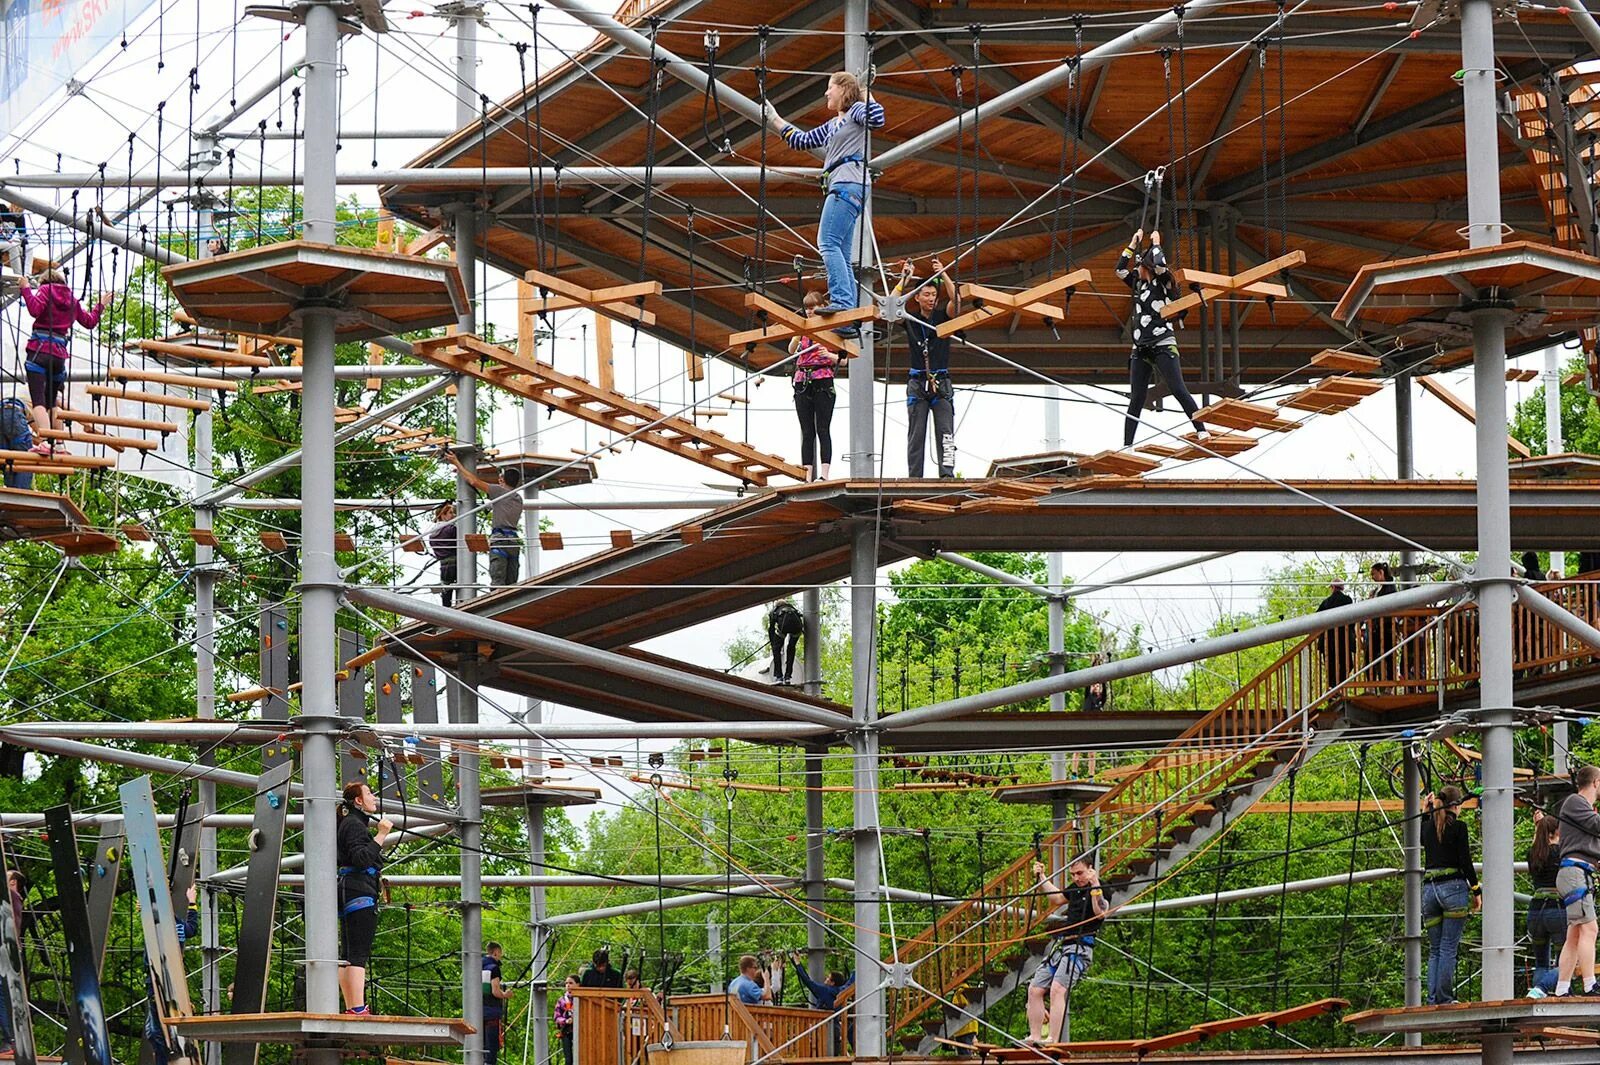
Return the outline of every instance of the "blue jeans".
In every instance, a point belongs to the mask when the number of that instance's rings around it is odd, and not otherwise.
[[[1526,925],[1532,949],[1534,972],[1529,986],[1539,986],[1548,992],[1554,989],[1557,960],[1567,932],[1567,917],[1564,909],[1556,899],[1535,898],[1528,912]]]
[[[1459,949],[1467,917],[1471,911],[1471,890],[1464,877],[1425,883],[1423,889],[1422,914],[1429,941],[1428,974],[1428,1003],[1437,1005],[1454,1002],[1455,973]]]
[[[822,207],[818,235],[818,247],[827,273],[829,305],[854,309],[859,303],[857,285],[852,266],[852,246],[864,199],[864,187],[861,183],[835,182],[829,188]]]

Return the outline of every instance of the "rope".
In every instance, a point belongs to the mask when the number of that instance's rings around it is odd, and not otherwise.
[[[1359,749],[1357,800],[1342,911],[1338,949],[1335,956],[1331,996],[1339,998],[1342,982],[1344,957],[1347,945],[1354,875],[1357,855],[1361,814],[1366,782],[1366,764],[1371,745],[1363,744]]]
[[[1149,928],[1148,957],[1145,968],[1144,1005],[1141,1038],[1149,1038],[1150,1016],[1151,989],[1155,967],[1156,920],[1157,914],[1156,908],[1152,906]],[[1162,826],[1165,812],[1165,808],[1158,808],[1154,814],[1155,830],[1151,852],[1153,862],[1151,872],[1152,892],[1158,892],[1160,883],[1160,865]]]
[[[1216,859],[1217,863],[1213,894],[1207,925],[1208,954],[1205,972],[1205,984],[1203,994],[1203,1021],[1210,1020],[1211,993],[1217,945],[1216,927],[1220,906],[1220,896],[1229,866],[1226,856],[1226,848],[1228,840],[1228,807],[1224,803],[1220,812],[1219,834]]]
[[[1273,972],[1274,976],[1273,999],[1274,1009],[1278,1009],[1278,991],[1282,989],[1286,1002],[1289,991],[1282,970],[1284,945],[1283,936],[1288,890],[1288,878],[1294,820],[1294,809],[1299,768],[1297,763],[1288,770],[1288,806],[1285,845],[1280,882],[1282,886],[1280,893],[1276,940],[1276,954]]]

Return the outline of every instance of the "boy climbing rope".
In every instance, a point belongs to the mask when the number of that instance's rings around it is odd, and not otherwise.
[[[1196,417],[1198,406],[1184,383],[1175,336],[1170,322],[1161,316],[1161,310],[1176,294],[1174,282],[1161,247],[1160,232],[1151,232],[1149,245],[1141,250],[1145,232],[1139,228],[1122,252],[1115,269],[1117,276],[1129,286],[1133,295],[1130,319],[1133,347],[1130,363],[1130,398],[1125,420],[1124,447],[1133,444],[1152,375],[1158,372],[1172,395],[1190,418],[1202,444],[1210,438],[1203,423]]]
[[[1045,958],[1030,982],[1027,1007],[1030,1031],[1027,1042],[1039,1044],[1070,1040],[1070,1001],[1073,989],[1085,976],[1092,961],[1096,937],[1108,907],[1099,882],[1098,874],[1087,858],[1080,856],[1069,862],[1068,872],[1073,884],[1063,890],[1050,879],[1044,862],[1034,862],[1033,871],[1047,897],[1057,908],[1049,922],[1062,930],[1048,949]]]
[[[923,477],[928,419],[932,417],[936,436],[936,459],[941,479],[954,477],[955,461],[953,391],[949,370],[950,338],[937,336],[936,327],[957,315],[959,308],[958,295],[943,263],[935,257],[931,263],[933,275],[916,290],[916,298],[906,309],[904,324],[910,351],[910,365],[906,399],[908,424],[907,453],[909,478]],[[913,262],[905,260],[895,292],[900,293],[912,279]]]
[[[1600,766],[1584,765],[1573,774],[1574,792],[1563,801],[1556,816],[1560,825],[1560,859],[1556,877],[1556,886],[1567,914],[1567,936],[1561,951],[1555,993],[1557,997],[1569,995],[1574,974],[1579,974],[1583,994],[1588,995],[1596,989],[1595,974],[1597,921],[1593,874],[1600,863],[1600,813],[1596,812],[1595,803],[1600,794]]]
[[[56,429],[55,412],[62,403],[66,386],[72,329],[75,323],[90,329],[97,328],[102,313],[112,298],[110,293],[103,293],[93,310],[85,310],[73,293],[60,269],[52,266],[43,271],[41,287],[35,290],[26,278],[21,282],[20,293],[35,323],[25,347],[26,356],[25,369],[37,430]],[[42,439],[31,450],[44,455],[66,450]]]
[[[823,150],[825,193],[817,241],[828,279],[828,303],[815,312],[824,316],[857,309],[860,300],[852,263],[851,248],[871,177],[865,165],[869,130],[885,126],[885,113],[881,104],[869,98],[857,76],[842,70],[830,76],[825,101],[836,116],[808,131],[787,124],[781,134],[791,147],[808,151]],[[849,323],[832,330],[844,338],[859,336],[859,325]]]

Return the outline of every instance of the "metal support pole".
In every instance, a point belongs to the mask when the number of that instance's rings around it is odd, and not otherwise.
[[[1600,54],[1600,25],[1589,11],[1582,0],[1567,0],[1562,6],[1585,39],[1596,52]]]
[[[1047,556],[1047,581],[1050,598],[1047,603],[1049,675],[1057,676],[1065,672],[1064,644],[1065,602],[1060,596],[1064,579],[1064,555],[1059,552],[1049,552]],[[1048,385],[1045,394],[1045,453],[1054,454],[1064,450],[1061,428],[1060,408],[1062,395],[1059,385]],[[1067,758],[1064,749],[1050,753],[1051,779],[1062,780],[1067,776]],[[1052,801],[1052,827],[1058,832],[1066,825],[1068,806],[1065,801],[1059,798]],[[1049,700],[1049,710],[1058,712],[1066,710],[1066,692],[1051,693]],[[1052,860],[1052,874],[1057,862]]]
[[[1402,373],[1396,376],[1394,393],[1395,399],[1397,476],[1401,481],[1414,479],[1414,431],[1412,382],[1410,373]],[[1403,587],[1416,581],[1416,552],[1402,549],[1398,578]]]
[[[827,955],[825,919],[823,915],[825,865],[823,848],[825,835],[823,779],[823,759],[826,753],[826,745],[808,744],[804,749],[805,809],[805,868],[804,887],[808,909],[807,922],[807,969],[812,979],[822,983],[825,976]]]
[[[215,591],[217,579],[213,546],[198,541],[195,548],[195,603],[196,717],[202,720],[214,719],[216,698],[215,647]],[[220,946],[217,890],[207,879],[218,871],[216,828],[202,824],[199,836],[199,908],[201,915],[202,979],[202,1005],[207,1014],[220,1012]],[[195,412],[193,423],[195,494],[203,498],[214,486],[213,449],[213,414],[209,408]],[[198,210],[195,243],[200,258],[210,257],[213,211],[209,202]],[[197,786],[202,811],[217,810],[215,782],[202,779]],[[210,530],[213,526],[216,511],[210,506],[195,505],[193,515],[194,528]],[[221,1044],[204,1043],[205,1065],[219,1065]],[[214,754],[207,750],[200,753],[202,763],[215,764]]]
[[[476,309],[477,221],[476,208],[470,205],[457,205],[453,210],[456,258],[467,294],[466,309],[459,319],[458,327],[461,333],[475,333],[478,327]],[[473,513],[476,506],[476,490],[465,472],[457,472],[457,601],[464,601],[477,595],[476,555],[468,548],[467,535],[472,531],[473,519],[466,516]],[[477,417],[476,378],[463,374],[456,377],[455,418],[455,442],[462,450],[458,457],[468,471],[476,472]]]
[[[1403,943],[1404,1001],[1406,1006],[1419,1006],[1422,1001],[1422,952],[1423,937],[1421,907],[1423,871],[1420,832],[1422,785],[1420,766],[1411,747],[1407,744],[1403,758],[1403,794],[1404,816],[1402,828],[1403,836]],[[1407,1033],[1406,1045],[1421,1046],[1421,1033]]]
[[[61,224],[74,225],[70,212],[35,198],[16,195],[18,189],[69,189],[95,187],[149,189],[170,188],[174,183],[172,175],[151,170],[131,173],[94,171],[40,172],[0,176],[0,187],[6,190],[4,198],[13,199],[31,213],[45,214]],[[485,188],[529,188],[530,178],[526,166],[492,166],[488,167],[359,169],[336,174],[338,186],[410,185],[424,183],[439,187],[481,190]],[[657,186],[685,183],[756,186],[763,177],[763,168],[756,166],[685,165],[653,167],[647,172]],[[646,177],[647,167],[599,165],[564,167],[559,172],[560,187],[567,190],[579,185],[635,189]],[[764,169],[768,184],[814,184],[823,175],[820,166],[770,166]],[[110,242],[128,241],[138,243],[137,251],[149,249],[151,257],[174,256],[166,262],[182,262],[183,258],[95,221],[89,224],[95,236]],[[305,171],[259,171],[254,182],[267,186],[299,186],[305,179]],[[555,168],[547,168],[542,182],[547,189],[557,185]],[[719,100],[727,103],[726,88],[719,88]]]
[[[881,842],[879,831],[875,621],[877,553],[876,530],[870,520],[861,520],[852,532],[850,633],[852,662],[853,844],[853,865],[857,891],[854,907],[856,988],[854,1053],[858,1058],[873,1059],[886,1056],[886,1000],[881,984],[880,910]],[[875,453],[873,344],[870,327],[861,330],[860,356],[851,363],[849,398],[850,473],[855,478],[873,477],[879,457]],[[865,72],[870,60],[866,37],[869,27],[869,0],[847,0],[844,9],[845,69]],[[870,183],[864,187],[863,208],[853,251],[859,272],[875,262],[871,236],[873,187]]]
[[[804,621],[802,690],[810,696],[820,697],[822,693],[821,658],[821,590],[812,586],[802,593],[802,610]]]
[[[1505,320],[1502,311],[1486,308],[1472,311],[1477,451],[1477,578],[1490,581],[1477,586],[1481,665],[1480,702],[1483,731],[1483,790],[1481,809],[1483,852],[1482,995],[1488,1001],[1514,998],[1515,906],[1513,896],[1513,699],[1512,606],[1509,477],[1506,451]],[[1462,75],[1466,153],[1469,245],[1475,249],[1501,242],[1501,195],[1499,175],[1493,0],[1461,0]],[[1512,1035],[1484,1036],[1484,1065],[1510,1065],[1514,1049]]]
[[[302,495],[303,501],[300,641],[302,681],[301,704],[306,731],[302,751],[308,882],[305,891],[306,1008],[316,1013],[339,1013],[338,910],[336,867],[337,760],[331,719],[336,715],[336,623],[338,573],[334,553],[335,445],[335,322],[331,308],[307,307],[303,312]],[[336,242],[336,124],[339,111],[337,46],[339,30],[336,4],[318,1],[305,8],[306,67],[304,233],[306,241],[331,244]],[[308,1055],[309,1065],[338,1065],[337,1050],[312,1050]]]

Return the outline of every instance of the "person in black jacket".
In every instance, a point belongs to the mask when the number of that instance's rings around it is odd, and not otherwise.
[[[1171,394],[1190,418],[1201,443],[1210,440],[1205,425],[1197,416],[1198,405],[1186,387],[1179,362],[1177,341],[1170,323],[1160,315],[1162,308],[1176,296],[1176,287],[1162,250],[1159,232],[1151,232],[1149,246],[1141,253],[1137,251],[1145,236],[1141,228],[1124,249],[1115,268],[1116,276],[1131,288],[1133,298],[1129,324],[1133,347],[1130,363],[1130,399],[1125,420],[1124,447],[1132,447],[1152,375],[1159,373]]]
[[[600,988],[619,989],[624,986],[622,971],[610,964],[608,949],[603,947],[593,951],[591,967],[582,974],[581,986],[587,988]],[[627,955],[625,951],[623,965],[627,966]]]
[[[784,685],[792,683],[792,675],[797,647],[805,628],[803,615],[789,600],[780,600],[769,613],[767,620],[767,634],[773,657],[772,674],[774,683]]]
[[[1339,688],[1350,676],[1352,653],[1352,626],[1344,625],[1324,631],[1319,640],[1327,669],[1327,685],[1330,692]],[[1330,582],[1330,594],[1316,607],[1316,613],[1353,605],[1353,600],[1345,591],[1345,581],[1337,578]]]
[[[1428,1002],[1437,1006],[1454,1002],[1455,973],[1460,943],[1468,916],[1481,907],[1481,896],[1467,828],[1457,817],[1463,793],[1451,784],[1426,797],[1420,837],[1425,859],[1422,908],[1423,922],[1429,941],[1428,980]]]
[[[1529,874],[1533,891],[1527,915],[1526,925],[1533,954],[1533,972],[1530,982],[1530,997],[1534,989],[1546,994],[1554,993],[1558,976],[1557,955],[1567,936],[1567,917],[1556,882],[1560,861],[1561,827],[1559,819],[1536,808],[1534,812],[1535,831],[1528,855]]]
[[[393,826],[387,819],[377,819],[375,834],[368,834],[378,808],[377,798],[365,782],[353,782],[345,787],[337,832],[337,851],[342,941],[340,983],[347,1013],[362,1014],[369,1012],[364,999],[366,974],[378,922],[379,873],[383,863],[382,848]]]

